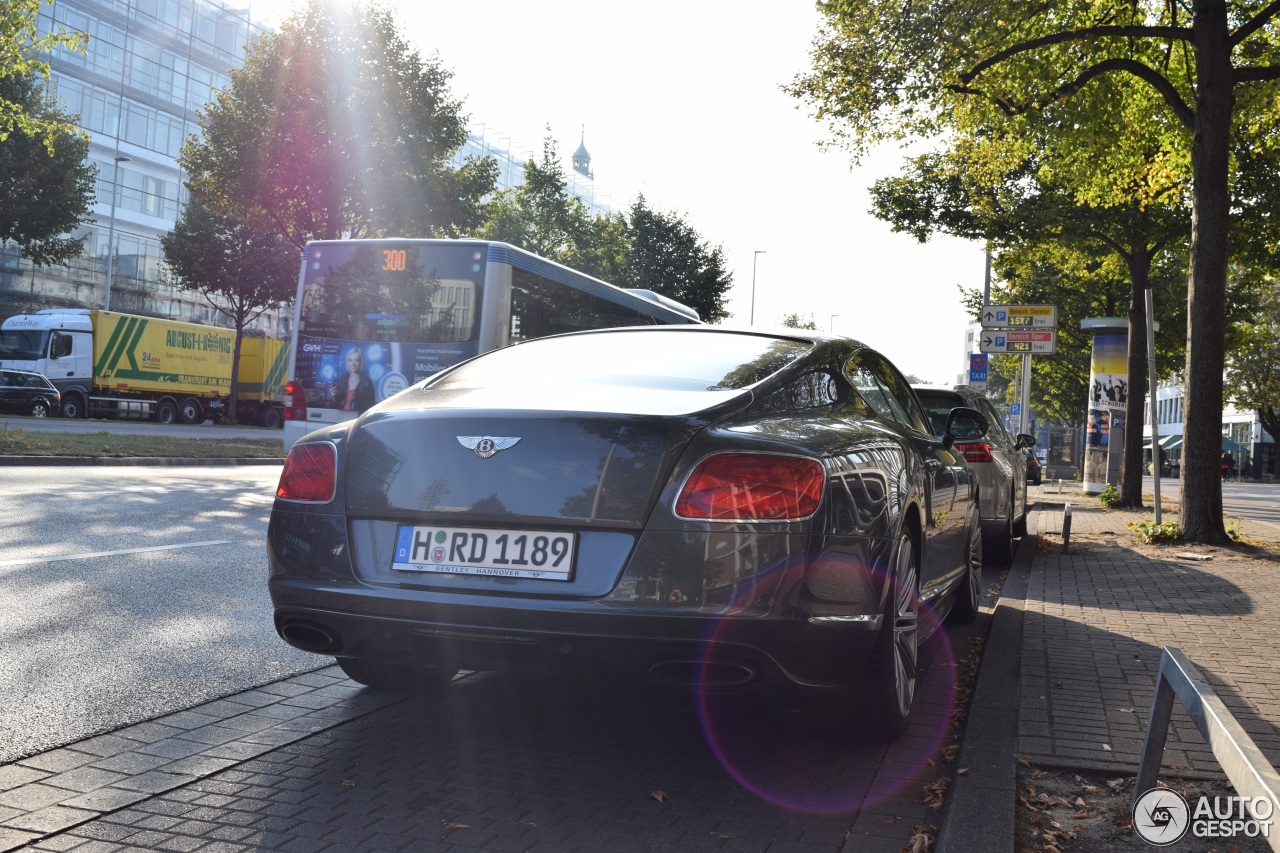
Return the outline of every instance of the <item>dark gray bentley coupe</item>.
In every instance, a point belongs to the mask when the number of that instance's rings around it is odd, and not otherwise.
[[[297,648],[333,656],[352,679],[375,688],[405,689],[444,684],[460,669],[513,669],[551,673],[626,673],[656,683],[716,690],[839,694],[859,702],[860,728],[890,738],[904,730],[915,690],[918,647],[937,620],[920,620],[922,608],[968,620],[978,611],[982,554],[976,481],[952,442],[986,429],[982,414],[956,408],[938,437],[906,381],[884,357],[851,339],[799,332],[771,334],[693,326],[601,330],[538,339],[480,356],[437,374],[345,423],[312,433],[292,448],[283,471],[269,525],[270,590],[280,637]]]

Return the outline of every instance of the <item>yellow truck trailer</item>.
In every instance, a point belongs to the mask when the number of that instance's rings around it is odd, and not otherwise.
[[[242,423],[255,424],[270,428],[280,428],[283,422],[282,413],[290,347],[288,343],[271,338],[251,337],[246,335],[242,340],[237,385],[237,419]]]
[[[61,415],[71,418],[92,416],[153,419],[162,423],[196,423],[219,418],[230,392],[236,333],[221,328],[98,310],[78,309],[54,309],[7,318],[0,327],[3,338],[4,366],[43,373],[62,393]],[[272,407],[272,397],[280,397],[269,376],[283,346],[282,342],[245,338],[256,361],[246,375],[254,391],[247,403],[258,423],[267,418],[262,412]],[[278,401],[274,426],[279,426]]]

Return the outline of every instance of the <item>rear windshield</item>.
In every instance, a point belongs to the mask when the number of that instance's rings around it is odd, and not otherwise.
[[[429,384],[434,389],[466,388],[504,383],[553,383],[560,380],[576,383],[591,383],[678,390],[732,390],[754,385],[780,370],[811,349],[811,343],[752,334],[703,331],[627,331],[621,330],[534,340],[496,351],[469,362]]]
[[[926,391],[917,389],[915,393],[925,410],[935,433],[942,434],[945,428],[945,421],[953,408],[968,406],[965,400],[957,393],[946,391]]]

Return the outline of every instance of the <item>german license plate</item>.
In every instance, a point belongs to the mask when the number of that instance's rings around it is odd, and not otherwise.
[[[459,574],[566,581],[571,578],[576,541],[572,534],[541,531],[488,529],[404,525],[399,528],[392,568],[396,571]]]

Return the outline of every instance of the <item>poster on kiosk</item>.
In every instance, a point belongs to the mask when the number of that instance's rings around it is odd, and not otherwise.
[[[1123,318],[1101,318],[1082,321],[1082,328],[1094,333],[1091,361],[1083,478],[1083,493],[1093,495],[1101,493],[1107,485],[1118,485],[1124,441],[1125,412],[1128,396],[1127,351],[1127,320]]]

